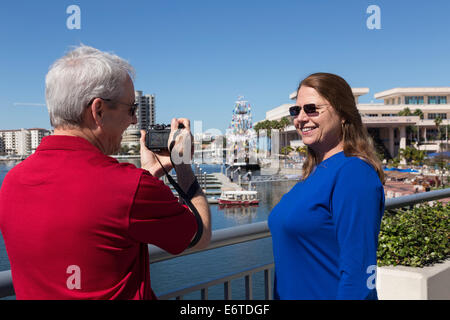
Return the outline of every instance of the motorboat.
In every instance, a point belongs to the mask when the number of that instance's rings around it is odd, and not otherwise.
[[[243,190],[235,190],[231,191],[222,191],[221,195],[218,201],[220,205],[258,205],[259,203],[258,195],[257,191]]]

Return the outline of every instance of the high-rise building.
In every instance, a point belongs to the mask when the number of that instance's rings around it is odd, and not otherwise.
[[[40,143],[43,137],[49,135],[50,131],[45,129],[39,128],[34,128],[30,129],[1,130],[0,131],[0,154],[15,155],[28,155],[34,152]]]
[[[27,129],[30,133],[30,145],[31,153],[34,153],[37,148],[41,142],[43,137],[50,135],[51,132],[49,130],[38,128]]]
[[[136,115],[137,119],[137,123],[129,126],[123,135],[122,141],[122,145],[127,145],[129,148],[133,145],[139,145],[140,131],[142,129],[147,129],[151,125],[155,124],[155,95],[144,95],[142,91],[135,91],[135,101],[138,105]]]

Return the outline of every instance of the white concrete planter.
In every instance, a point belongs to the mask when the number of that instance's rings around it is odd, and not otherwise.
[[[378,298],[381,300],[450,300],[450,259],[442,263],[436,264],[432,266],[421,268],[398,266],[377,267],[377,286]]]

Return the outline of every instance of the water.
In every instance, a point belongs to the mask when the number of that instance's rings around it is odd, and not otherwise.
[[[156,263],[150,266],[152,288],[157,296],[178,289],[200,282],[211,280],[255,266],[273,262],[271,238],[267,238],[250,242],[235,245]],[[245,224],[266,221],[271,210],[279,201],[284,193],[290,190],[296,181],[286,181],[284,182],[269,182],[253,184],[259,192],[260,202],[259,207],[238,207],[221,209],[216,205],[211,205],[212,223],[212,230],[222,229]],[[263,278],[263,271],[253,276],[253,290],[255,299],[264,299]],[[244,299],[244,279],[237,279],[231,282],[233,299]],[[0,271],[11,269],[7,256],[2,237],[0,237]],[[210,299],[223,299],[223,286],[213,286],[208,293]],[[17,163],[0,163],[0,185],[6,173]],[[202,170],[207,173],[220,172],[220,165],[201,165]],[[184,297],[188,299],[200,299],[200,293],[194,293]],[[131,161],[138,167],[140,161]],[[253,173],[258,176],[258,171]]]

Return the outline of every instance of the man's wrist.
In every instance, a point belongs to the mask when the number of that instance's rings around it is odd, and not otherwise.
[[[183,164],[179,165],[175,165],[175,169],[177,176],[177,181],[183,191],[187,192],[192,184],[195,182],[196,178],[194,173],[192,170],[191,165],[187,164]]]

